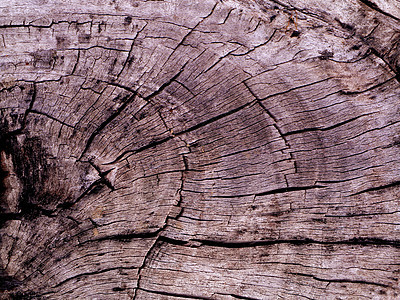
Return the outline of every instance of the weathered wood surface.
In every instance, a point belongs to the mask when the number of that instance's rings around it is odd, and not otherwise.
[[[0,286],[2,299],[179,299],[398,299],[399,295],[400,221],[400,149],[400,61],[399,57],[400,8],[396,1],[383,0],[205,1],[81,1],[31,0],[17,1],[3,0],[0,4],[1,221]]]

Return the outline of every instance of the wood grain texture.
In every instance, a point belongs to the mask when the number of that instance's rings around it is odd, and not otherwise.
[[[400,12],[398,4],[384,0],[296,1],[276,0],[177,1],[23,0],[17,6],[13,1],[3,0],[0,6],[0,218],[0,299],[395,299],[399,298],[400,218],[399,102],[400,86]]]

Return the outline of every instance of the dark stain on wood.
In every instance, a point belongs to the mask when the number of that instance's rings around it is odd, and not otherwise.
[[[8,212],[8,206],[4,198],[6,193],[7,186],[5,181],[9,173],[5,166],[3,161],[0,161],[0,213]],[[7,151],[8,153],[7,149],[4,149],[4,146],[8,147],[7,146],[6,138],[5,137],[0,135],[0,151]],[[1,135],[1,127],[0,129],[0,133]]]
[[[106,23],[103,21],[101,21],[98,25],[98,33],[101,33],[105,28],[106,27]]]
[[[53,67],[57,59],[57,54],[56,50],[52,49],[48,50],[38,50],[29,54],[33,57],[33,60],[32,65],[37,68],[41,68],[48,69]]]
[[[346,30],[352,31],[354,30],[354,26],[340,21],[338,18],[335,18],[335,21],[338,22],[341,27]]]
[[[131,24],[132,22],[132,17],[130,16],[128,16],[124,18],[124,23],[122,23],[126,26]]]
[[[78,37],[78,42],[83,44],[87,44],[89,43],[91,39],[91,35],[89,34],[80,34]]]
[[[296,31],[293,31],[290,37],[296,37],[300,36],[300,31],[294,30]]]
[[[65,49],[69,46],[70,42],[68,39],[68,38],[61,36],[56,36],[57,48],[58,49]]]
[[[22,184],[23,185],[19,203],[22,214],[28,218],[35,217],[41,212],[38,206],[45,206],[53,201],[53,197],[48,193],[43,193],[44,184],[48,179],[51,173],[49,164],[47,162],[48,153],[42,148],[42,144],[39,138],[26,138],[22,147],[14,138],[11,142],[10,149],[13,149],[13,161],[16,173]]]
[[[355,51],[360,49],[361,47],[361,45],[355,45],[351,47],[351,50],[355,50]]]
[[[108,74],[112,74],[112,73],[115,68],[116,64],[118,60],[117,58],[114,58],[111,63],[109,67]]]
[[[3,291],[12,290],[22,284],[23,283],[19,281],[12,277],[7,275],[3,270],[0,270],[0,291]]]
[[[101,192],[102,189],[103,191],[104,185],[102,184],[98,184],[100,185],[96,185],[95,188],[94,186],[92,190],[90,190],[89,194],[93,194],[93,195],[97,194]]]
[[[325,50],[319,53],[321,54],[319,58],[322,60],[326,60],[332,57],[333,57],[334,53],[331,51]]]

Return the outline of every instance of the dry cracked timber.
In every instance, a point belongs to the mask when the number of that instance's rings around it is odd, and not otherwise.
[[[300,0],[108,1],[22,0],[16,5],[13,1],[3,0],[0,5],[0,197],[0,299],[395,299],[399,297],[400,219],[400,148],[400,62],[399,57],[400,7],[393,0]]]

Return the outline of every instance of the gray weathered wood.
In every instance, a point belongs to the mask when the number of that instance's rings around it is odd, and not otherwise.
[[[0,6],[0,109],[1,196],[0,299],[398,299],[399,295],[400,221],[399,214],[400,178],[399,139],[400,121],[400,61],[399,57],[400,7],[394,0],[300,0],[108,1],[23,0],[18,2],[3,0]]]

